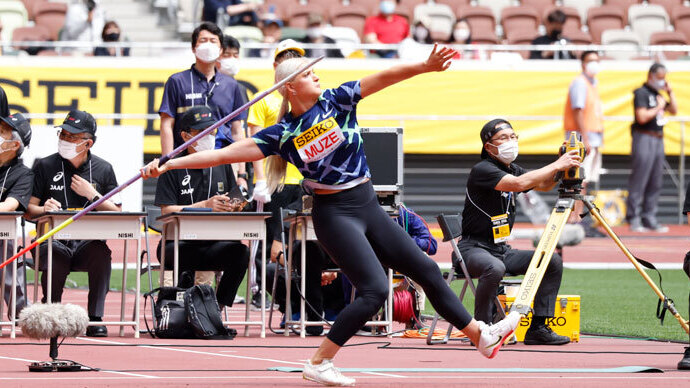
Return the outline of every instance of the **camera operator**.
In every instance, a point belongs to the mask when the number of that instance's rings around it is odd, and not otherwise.
[[[479,278],[475,301],[475,319],[492,323],[492,303],[500,281],[506,272],[514,274],[523,274],[527,271],[534,251],[512,249],[506,242],[510,235],[515,218],[516,195],[530,190],[549,191],[555,186],[554,176],[557,172],[581,165],[577,150],[566,153],[547,166],[529,172],[513,162],[518,154],[518,137],[508,120],[494,119],[483,125],[480,135],[483,145],[481,156],[482,160],[473,167],[468,178],[462,224],[462,238],[458,246],[471,276]],[[556,299],[562,276],[562,261],[560,256],[554,253],[534,300],[534,316],[524,339],[526,345],[559,345],[568,343],[570,338],[554,333],[546,324],[546,319],[554,315]]]

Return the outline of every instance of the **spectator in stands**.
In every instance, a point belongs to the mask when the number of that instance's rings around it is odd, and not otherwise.
[[[237,82],[232,78],[216,70],[216,63],[223,49],[224,42],[222,32],[215,24],[208,22],[203,22],[192,33],[191,45],[197,61],[188,69],[171,75],[166,82],[159,111],[161,118],[161,146],[163,156],[169,153],[176,147],[182,144],[183,140],[176,122],[185,111],[194,106],[201,105],[207,106],[211,109],[215,120],[219,120],[238,108],[242,105],[243,98]],[[220,127],[216,136],[216,148],[220,148],[235,141],[246,137],[241,122],[247,115],[243,113],[228,123]],[[243,164],[238,164],[235,170],[239,172],[238,184],[246,188],[246,170]]]
[[[467,45],[472,43],[472,38],[471,27],[466,18],[459,18],[454,25],[448,44]],[[478,59],[480,58],[478,50],[467,50],[459,51],[458,49],[458,55],[455,59]]]
[[[121,37],[121,33],[119,25],[114,21],[108,21],[105,25],[101,35],[103,43],[104,42],[110,43],[115,42],[119,42]],[[123,48],[107,47],[101,47],[94,48],[94,56],[130,56],[130,47]]]
[[[379,12],[377,15],[368,17],[365,22],[364,31],[364,39],[365,43],[376,44],[395,44],[399,43],[409,35],[410,29],[408,22],[404,17],[395,14],[396,1],[390,0],[381,0],[379,7]],[[376,50],[375,53],[384,58],[392,58],[397,56],[397,50]]]
[[[219,27],[223,28],[227,26],[242,25],[256,26],[258,19],[256,12],[260,4],[254,1],[236,0],[204,0],[203,7],[202,21],[211,22],[216,23]]]
[[[262,43],[273,44],[277,43],[281,40],[282,34],[283,21],[279,19],[275,13],[271,12],[266,12],[261,17],[261,28],[263,35]],[[249,53],[249,57],[271,58],[270,57],[273,51],[271,48],[264,48],[260,49],[252,49]]]
[[[323,17],[317,13],[311,13],[308,17],[308,25],[306,37],[302,41],[302,43],[311,44],[335,44],[336,41],[324,35],[324,27]],[[306,48],[306,57],[315,58],[321,56],[325,56],[329,58],[344,58],[340,50],[336,48],[331,48],[327,49],[321,48]]]
[[[563,28],[566,21],[566,16],[564,12],[558,9],[556,9],[548,14],[546,24],[545,22],[546,31],[546,35],[540,36],[534,39],[531,43],[534,45],[561,45],[570,43],[567,39],[562,36]],[[575,59],[575,57],[570,51],[560,50],[553,51],[551,50],[542,51],[538,50],[531,50],[529,59]]]
[[[586,194],[587,188],[590,182],[598,182],[602,165],[602,155],[604,123],[602,102],[598,90],[598,84],[596,77],[599,71],[599,57],[596,51],[586,51],[581,54],[581,63],[582,73],[575,78],[570,85],[564,111],[564,120],[565,138],[568,139],[571,131],[576,131],[584,143],[586,156],[582,164],[585,174],[585,179],[582,185],[582,194]],[[591,225],[591,216],[580,221],[580,215],[582,211],[582,202],[577,200],[569,220],[570,223],[580,222],[585,230],[585,236],[590,237],[605,237],[603,233]]]
[[[160,176],[157,183],[154,204],[161,207],[162,214],[180,211],[184,208],[209,208],[216,212],[226,212],[237,211],[232,202],[232,198],[227,195],[236,185],[233,169],[229,164],[208,168],[171,171]],[[179,241],[179,268],[181,272],[202,271],[224,271],[216,290],[218,303],[222,306],[232,306],[239,286],[245,275],[248,263],[248,248],[239,241],[219,241],[199,240],[199,241]],[[178,119],[182,137],[185,142],[216,122],[211,109],[202,105],[190,108]],[[179,155],[180,156],[213,149],[215,137],[210,134],[193,144]],[[173,270],[174,241],[167,241],[165,245],[165,269]],[[158,244],[157,253],[160,261],[161,253],[161,243]]]
[[[103,193],[107,193],[118,186],[113,168],[110,163],[92,154],[90,150],[96,140],[96,122],[92,115],[83,111],[71,110],[59,130],[58,152],[35,162],[32,170],[34,175],[33,191],[28,208],[28,213],[32,218],[47,212],[60,210],[81,209],[100,199]],[[90,321],[102,321],[105,299],[110,284],[111,264],[111,251],[104,240],[60,240],[54,239],[52,243],[52,285],[51,294],[52,302],[60,302],[67,277],[71,271],[87,271],[89,280],[88,313]],[[47,241],[39,246],[40,268],[42,272],[41,283],[43,291],[42,303],[47,301],[47,272],[46,267]],[[121,211],[122,207],[118,195],[98,205],[96,211]],[[107,336],[106,326],[88,326],[86,336],[101,337]]]
[[[411,38],[416,42],[420,44],[432,44],[433,42],[430,31],[428,27],[428,20],[418,20],[415,24],[412,30]]]
[[[646,82],[639,88],[634,91],[634,103],[635,121],[632,126],[631,172],[628,185],[627,211],[626,218],[630,226],[631,230],[640,232],[649,230],[661,233],[667,232],[669,227],[659,224],[656,216],[659,196],[662,188],[663,172],[663,165],[665,158],[663,138],[663,127],[667,121],[664,117],[665,112],[675,115],[677,111],[676,99],[671,87],[666,78],[667,70],[665,66],[659,63],[654,63],[649,69]],[[668,101],[661,95],[662,91],[668,96]]]
[[[59,39],[63,41],[71,41],[90,42],[96,44],[101,43],[101,36],[105,23],[105,13],[95,0],[77,0],[70,4],[65,15],[65,23]],[[73,51],[86,52],[92,52],[93,49],[89,47],[84,47]]]
[[[5,92],[3,88],[0,86],[0,117],[5,117],[9,116],[9,107],[7,97]]]
[[[31,128],[28,122],[21,113],[16,113],[7,117],[0,117],[0,137],[2,141],[0,148],[0,175],[5,176],[0,191],[0,212],[18,211],[25,212],[27,209],[32,190],[33,174],[29,168],[24,165],[20,158],[25,148],[29,145],[32,134]],[[24,285],[26,281],[25,277],[26,271],[20,268],[25,263],[19,263],[17,268],[16,299],[16,318],[21,310],[28,305]],[[11,317],[11,293],[13,285],[12,266],[8,265],[5,270],[0,269],[0,277],[4,277],[4,298],[8,308],[8,317]],[[0,246],[4,251],[3,260],[11,256],[14,251],[13,241],[2,240]]]
[[[492,308],[499,282],[506,273],[525,274],[535,251],[514,249],[506,242],[510,236],[516,213],[516,195],[529,190],[550,191],[555,185],[554,176],[559,171],[579,166],[580,162],[577,152],[573,151],[563,155],[556,161],[539,169],[528,171],[513,162],[518,155],[518,137],[508,120],[494,119],[485,124],[480,133],[482,144],[481,161],[473,166],[467,181],[465,203],[462,215],[462,240],[457,244],[470,275],[479,278],[475,300],[475,319],[492,322]],[[546,324],[546,318],[553,317],[558,290],[561,283],[563,264],[560,256],[554,252],[534,299],[534,316],[525,336],[525,345],[559,345],[568,343],[571,339],[554,333]]]

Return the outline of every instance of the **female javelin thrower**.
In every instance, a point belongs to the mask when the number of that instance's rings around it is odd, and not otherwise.
[[[143,178],[155,177],[170,169],[203,168],[223,164],[254,161],[273,155],[269,161],[269,187],[277,187],[281,178],[275,163],[277,156],[294,164],[304,175],[303,185],[314,193],[312,217],[318,240],[359,292],[357,298],[340,313],[320,347],[304,367],[303,378],[327,385],[353,386],[356,380],[342,375],[331,361],[338,351],[384,303],[387,295],[387,278],[382,266],[390,267],[409,277],[421,285],[431,303],[440,314],[466,334],[482,355],[491,358],[495,356],[504,340],[517,327],[520,317],[515,311],[493,326],[473,319],[450,288],[446,284],[436,263],[418,249],[414,242],[379,205],[373,189],[356,118],[356,106],[360,100],[389,86],[422,73],[447,70],[456,51],[446,47],[439,48],[435,45],[427,61],[415,64],[402,64],[366,77],[358,81],[347,82],[336,88],[321,91],[318,77],[310,68],[282,87],[281,92],[291,108],[278,123],[261,131],[251,138],[241,140],[221,149],[201,152],[170,160],[161,167],[155,159],[141,171]],[[276,82],[282,80],[309,61],[301,57],[284,61],[276,69]]]

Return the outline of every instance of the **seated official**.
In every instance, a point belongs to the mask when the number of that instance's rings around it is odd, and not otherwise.
[[[306,245],[306,255],[305,288],[302,292],[308,305],[305,305],[307,321],[334,320],[338,312],[344,308],[343,290],[337,272],[324,272],[323,270],[337,267],[316,241],[308,241]],[[284,270],[278,263],[285,265],[285,258],[282,251],[275,257],[271,255],[271,262],[267,266],[267,279],[273,279],[276,270],[280,270],[275,292],[272,296],[279,307],[279,311],[285,315],[286,309],[286,294]],[[299,278],[292,276],[291,307],[294,319],[299,318],[300,308]],[[296,241],[292,248],[294,264],[293,268],[298,270],[301,251],[301,241]],[[321,335],[323,331],[323,326],[306,326],[306,334],[316,336]]]
[[[580,162],[577,150],[564,154],[556,161],[544,167],[529,172],[513,162],[518,154],[518,138],[509,122],[502,119],[495,119],[485,124],[480,134],[483,145],[481,156],[482,160],[473,167],[468,178],[462,225],[462,240],[457,244],[471,276],[479,278],[475,301],[475,319],[492,323],[492,308],[498,285],[505,273],[524,274],[529,266],[534,252],[529,250],[516,250],[506,243],[513,226],[516,210],[515,203],[517,194],[530,190],[549,191],[555,186],[554,176],[559,171],[578,166]],[[555,304],[562,277],[562,258],[554,253],[535,297],[532,321],[524,340],[525,344],[559,345],[569,343],[569,337],[557,335],[545,324],[546,318],[554,316]]]
[[[2,143],[0,143],[0,177],[2,177],[2,185],[0,189],[0,212],[26,211],[31,196],[33,180],[33,174],[29,168],[25,166],[19,158],[22,154],[25,147],[29,145],[33,133],[27,120],[19,112],[7,117],[0,117],[0,135]],[[25,272],[18,268],[17,273],[16,296],[16,318],[23,308],[27,306],[26,291],[24,287],[25,281]],[[12,268],[11,264],[0,270],[0,277],[4,276],[4,298],[8,308],[8,317],[12,317],[10,306],[11,301],[12,279]],[[13,251],[13,242],[8,240],[2,240],[0,244],[5,250],[4,260],[10,257]]]
[[[228,194],[236,185],[231,165],[223,165],[209,168],[172,170],[160,176],[157,183],[154,204],[161,207],[161,213],[166,214],[181,211],[185,208],[209,208],[216,212],[228,212],[236,210]],[[224,241],[206,240],[190,241],[179,241],[179,272],[192,271],[223,271],[216,293],[218,302],[221,306],[232,306],[236,293],[248,267],[248,248],[239,241]],[[180,118],[180,125],[182,140],[187,141],[214,123],[211,110],[205,106],[197,106],[189,109]],[[181,156],[214,148],[215,133],[210,133],[191,145]],[[167,241],[165,245],[165,269],[173,270],[174,241]],[[160,261],[162,244],[158,244],[157,253]]]
[[[118,186],[113,168],[110,163],[89,152],[96,140],[96,122],[92,115],[83,111],[71,110],[58,131],[58,152],[36,161],[32,169],[34,174],[33,191],[27,212],[32,218],[47,212],[62,210],[80,210],[101,198],[102,193],[107,193]],[[52,285],[51,296],[52,302],[60,302],[67,277],[71,271],[88,271],[89,290],[88,297],[88,313],[90,321],[102,321],[105,298],[109,289],[111,270],[111,251],[104,240],[52,240]],[[43,293],[42,303],[47,301],[47,241],[39,246],[41,278]],[[94,210],[103,211],[121,211],[120,199],[111,199],[103,202]],[[87,336],[102,337],[107,336],[106,326],[89,326],[86,332]]]

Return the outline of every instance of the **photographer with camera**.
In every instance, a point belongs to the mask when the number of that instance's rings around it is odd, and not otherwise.
[[[59,38],[63,41],[71,41],[90,42],[96,44],[102,43],[102,39],[101,35],[105,24],[105,13],[98,5],[97,0],[77,0],[70,4],[65,16],[65,23]],[[72,50],[84,53],[92,53],[95,47],[82,47],[84,48],[72,49]]]
[[[492,322],[492,307],[498,285],[505,273],[525,274],[530,264],[534,251],[514,249],[506,243],[510,236],[515,218],[517,194],[531,190],[549,191],[556,185],[554,178],[557,172],[581,165],[577,151],[566,152],[554,162],[544,167],[529,172],[513,162],[518,154],[518,137],[508,120],[494,119],[484,125],[480,134],[483,145],[481,156],[482,160],[472,168],[467,183],[465,204],[462,215],[462,238],[458,246],[471,276],[479,278],[476,293],[474,318],[486,322]],[[546,319],[554,315],[556,299],[562,276],[562,260],[558,254],[554,254],[547,269],[534,301],[534,316],[524,339],[526,345],[559,345],[568,343],[571,339],[554,333],[546,324]]]
[[[172,170],[160,176],[157,183],[154,204],[161,207],[162,214],[181,211],[185,208],[209,208],[214,212],[226,212],[241,211],[242,203],[228,194],[237,187],[231,164],[226,164],[209,168]],[[216,290],[217,300],[220,305],[231,306],[248,266],[248,248],[239,241],[222,241],[201,240],[197,241],[179,241],[179,272],[194,271],[224,271]],[[183,141],[187,141],[200,132],[215,123],[211,109],[205,106],[195,106],[186,111],[180,118],[179,122]],[[214,149],[215,133],[211,133],[191,145],[187,150],[180,153],[179,157],[201,151]],[[172,270],[173,266],[174,241],[165,241],[166,256],[165,269]],[[160,261],[162,244],[158,244],[157,253]]]

